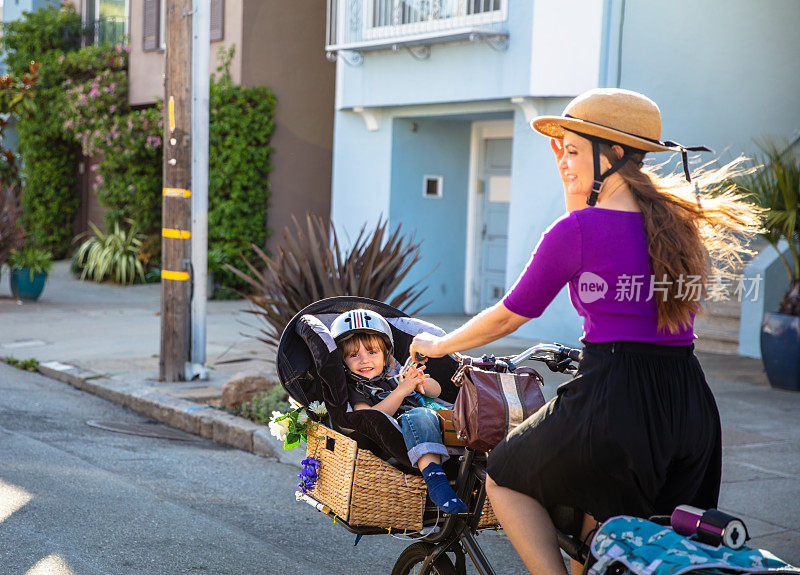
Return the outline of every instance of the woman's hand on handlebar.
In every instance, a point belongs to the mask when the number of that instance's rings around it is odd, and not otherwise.
[[[421,333],[412,340],[410,347],[410,355],[415,358],[415,361],[425,361],[416,359],[420,355],[425,357],[423,358],[432,357],[437,358],[446,354],[439,352],[440,342],[442,338],[428,333]]]

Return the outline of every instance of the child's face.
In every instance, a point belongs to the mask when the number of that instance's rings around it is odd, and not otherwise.
[[[369,379],[378,376],[383,372],[385,363],[384,353],[379,345],[372,345],[370,350],[366,348],[363,342],[359,341],[358,347],[352,346],[347,352],[344,357],[344,361],[347,367],[353,372]]]

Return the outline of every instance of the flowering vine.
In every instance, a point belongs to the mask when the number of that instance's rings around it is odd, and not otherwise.
[[[163,125],[159,106],[136,109],[131,109],[128,103],[128,47],[118,44],[93,46],[68,54],[60,60],[70,75],[63,85],[65,96],[61,115],[64,130],[78,141],[85,156],[92,158],[89,168],[92,186],[103,204],[107,207],[106,222],[132,219],[146,234],[156,234],[160,226],[162,133]]]

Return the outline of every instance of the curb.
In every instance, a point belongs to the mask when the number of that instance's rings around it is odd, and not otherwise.
[[[165,393],[123,382],[116,381],[73,365],[54,361],[40,364],[37,370],[43,375],[115,403],[120,404],[152,419],[180,430],[267,458],[273,458],[281,463],[301,467],[300,461],[305,455],[304,450],[284,450],[282,443],[270,434],[268,427],[208,406],[177,398]]]

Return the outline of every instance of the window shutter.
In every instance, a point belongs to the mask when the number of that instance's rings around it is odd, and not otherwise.
[[[160,25],[159,21],[160,13],[160,0],[144,0],[143,7],[143,51],[151,51],[158,50],[160,46],[159,29]]]
[[[224,39],[224,0],[211,0],[210,5],[210,41],[218,41]]]

